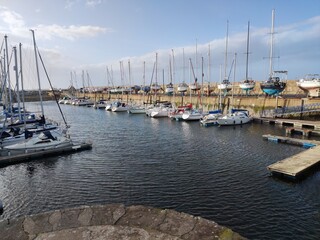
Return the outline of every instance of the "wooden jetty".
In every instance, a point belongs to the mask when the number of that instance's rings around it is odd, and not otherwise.
[[[74,144],[74,145],[61,148],[45,150],[34,152],[20,154],[16,155],[6,156],[0,157],[0,167],[2,167],[14,164],[31,161],[37,159],[44,157],[56,156],[57,155],[65,154],[82,151],[84,150],[88,150],[92,148],[92,143],[86,142],[87,143]]]
[[[292,126],[298,128],[305,128],[317,130],[320,130],[320,121],[313,121],[303,120],[291,119],[273,118],[267,118],[255,117],[252,119],[256,122],[273,124],[277,124],[285,126]]]
[[[301,139],[286,137],[282,136],[278,136],[267,134],[265,135],[263,135],[263,139],[274,142],[285,143],[293,145],[297,145],[306,148],[314,147],[315,146],[320,145],[320,141],[311,140],[307,139]]]
[[[272,164],[267,167],[272,174],[278,175],[295,179],[301,176],[301,175],[309,170],[314,167],[319,165],[320,161],[320,147],[319,145],[315,147],[314,147],[290,157],[273,164]]]
[[[267,167],[270,172],[274,175],[295,179],[301,176],[308,171],[312,169],[320,164],[320,142],[312,140],[298,139],[288,137],[276,136],[268,134],[269,135],[263,135],[263,138],[269,141],[285,143],[302,146],[309,149],[305,151],[272,164]]]

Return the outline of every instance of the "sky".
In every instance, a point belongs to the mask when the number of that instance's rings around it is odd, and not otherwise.
[[[320,0],[162,0],[4,0],[0,0],[0,29],[2,66],[5,52],[4,36],[7,35],[8,53],[10,60],[10,81],[13,88],[16,83],[16,75],[13,71],[14,61],[13,47],[22,44],[21,53],[24,89],[37,89],[38,85],[32,37],[30,29],[34,30],[37,47],[43,60],[46,71],[54,88],[68,88],[71,84],[77,88],[128,85],[148,85],[155,82],[168,84],[171,80],[175,85],[183,81],[187,83],[194,82],[195,77],[201,82],[219,83],[225,74],[230,76],[230,81],[242,81],[245,77],[247,67],[249,77],[258,81],[267,80],[269,73],[269,58],[271,35],[272,10],[275,10],[273,56],[273,70],[288,70],[288,79],[298,79],[309,73],[320,73]],[[49,83],[39,62],[41,89],[49,89]],[[249,51],[247,50],[248,23],[250,20]],[[18,51],[18,69],[20,69],[20,52]],[[247,52],[249,61],[247,65]],[[228,43],[226,48],[226,38]]]

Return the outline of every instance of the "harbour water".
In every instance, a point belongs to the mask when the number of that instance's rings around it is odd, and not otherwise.
[[[152,119],[142,115],[130,115],[126,113],[116,113],[85,107],[76,107],[68,105],[61,105],[62,110],[70,126],[70,134],[74,141],[92,140],[93,146],[92,150],[0,168],[0,197],[5,208],[0,219],[4,219],[56,209],[85,205],[116,203],[123,203],[127,205],[144,205],[161,208],[167,208],[210,219],[233,230],[250,239],[318,239],[320,235],[320,172],[316,172],[303,181],[294,183],[276,179],[270,176],[266,166],[302,151],[301,147],[273,143],[262,139],[263,134],[283,135],[285,131],[284,127],[255,123],[234,127],[201,127],[198,122],[178,122],[167,119]],[[54,120],[62,122],[57,106],[54,102],[45,102],[45,115]],[[27,108],[31,110],[41,110],[37,103],[28,103]]]

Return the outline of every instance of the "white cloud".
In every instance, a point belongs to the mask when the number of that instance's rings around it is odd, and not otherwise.
[[[86,3],[86,5],[90,7],[94,7],[101,4],[102,2],[102,0],[87,0]]]
[[[22,16],[19,14],[13,11],[10,11],[8,8],[0,6],[0,16],[3,22],[8,25],[10,29],[15,28],[19,28],[24,26],[25,24]]]
[[[76,2],[76,1],[71,0],[67,0],[65,5],[65,9],[71,9]]]
[[[25,38],[30,28],[37,30],[37,39],[45,39],[49,40],[55,38],[60,38],[69,40],[73,41],[79,38],[88,37],[94,37],[100,34],[113,31],[113,29],[96,26],[87,25],[81,26],[72,25],[68,26],[63,26],[55,24],[47,25],[42,24],[34,26],[27,26],[22,16],[16,12],[12,11],[5,7],[0,7],[0,20],[2,20],[5,26],[1,30],[10,34],[20,37]]]
[[[102,33],[108,32],[112,32],[112,30],[110,29],[94,26],[86,25],[88,26],[77,26],[73,25],[69,26],[62,26],[54,24],[52,25],[39,25],[34,28],[37,29],[37,34],[38,38],[52,39],[57,37],[70,40],[72,41],[79,38],[88,37],[94,37],[99,34]]]

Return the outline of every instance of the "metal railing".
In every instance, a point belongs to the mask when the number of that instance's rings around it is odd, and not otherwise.
[[[276,108],[277,109],[265,110],[261,111],[260,116],[261,117],[270,117],[268,118],[282,117],[288,115],[294,115],[308,113],[316,112],[320,112],[320,103],[314,103],[312,104],[304,105],[288,107]]]

